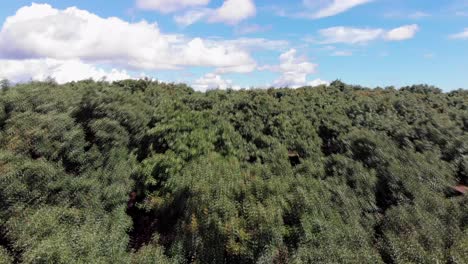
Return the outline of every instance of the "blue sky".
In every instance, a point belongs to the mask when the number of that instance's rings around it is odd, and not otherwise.
[[[0,35],[0,78],[7,78],[16,82],[52,77],[61,82],[89,78],[114,80],[144,76],[170,82],[185,82],[198,89],[282,86],[295,87],[320,84],[340,79],[344,82],[372,87],[393,85],[398,87],[418,83],[426,83],[438,86],[447,91],[468,86],[468,0],[299,0],[295,1],[261,0],[124,0],[103,1],[89,0],[70,0],[30,1],[16,0],[0,2],[0,20],[3,26]]]

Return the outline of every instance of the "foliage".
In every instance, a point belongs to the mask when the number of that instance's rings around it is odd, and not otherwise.
[[[107,83],[88,80],[59,85],[51,81],[12,85],[6,81],[1,82],[0,105],[0,263],[468,263],[468,198],[455,192],[452,187],[468,184],[468,91],[462,90],[445,93],[433,86],[419,85],[404,88],[368,89],[335,81],[329,86],[282,89],[195,92],[185,85],[168,84],[144,80]]]

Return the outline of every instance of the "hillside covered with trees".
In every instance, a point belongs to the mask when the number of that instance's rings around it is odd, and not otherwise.
[[[0,263],[296,263],[468,263],[468,195],[462,195],[468,182],[468,90],[460,90],[444,93],[433,87],[422,85],[399,89],[389,88],[366,89],[336,81],[329,86],[282,89],[195,92],[188,86],[154,82],[147,80],[110,82],[82,81],[59,85],[52,81],[13,85],[3,82],[0,93]]]

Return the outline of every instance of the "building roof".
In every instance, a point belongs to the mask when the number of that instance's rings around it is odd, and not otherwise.
[[[454,190],[459,193],[464,195],[467,194],[468,194],[468,186],[463,185],[459,185],[452,188],[454,189]]]

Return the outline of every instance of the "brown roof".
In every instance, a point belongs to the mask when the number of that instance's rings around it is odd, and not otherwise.
[[[468,186],[463,185],[460,185],[453,187],[454,190],[462,194],[467,194],[468,192]]]
[[[288,156],[291,157],[299,157],[299,154],[295,151],[288,151]]]

